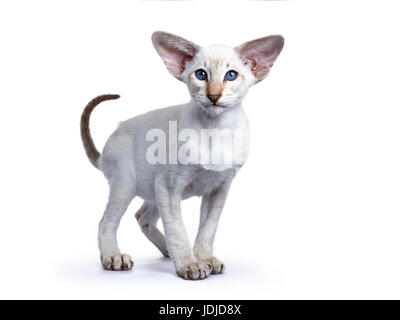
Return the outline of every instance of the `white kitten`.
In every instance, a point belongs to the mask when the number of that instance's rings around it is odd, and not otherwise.
[[[98,239],[103,267],[108,270],[129,270],[134,265],[129,255],[120,253],[117,243],[116,233],[121,218],[134,197],[138,196],[145,201],[135,215],[144,233],[163,255],[172,257],[178,275],[186,279],[205,279],[210,273],[217,274],[224,270],[224,265],[212,255],[213,242],[219,218],[225,202],[231,182],[247,156],[247,139],[239,139],[233,132],[247,132],[248,124],[241,104],[249,88],[266,76],[283,47],[284,39],[280,36],[271,36],[251,41],[235,48],[219,45],[201,47],[180,37],[163,32],[155,32],[152,37],[154,46],[172,75],[187,84],[191,97],[190,103],[152,111],[123,122],[108,140],[101,155],[95,148],[89,129],[90,114],[96,105],[103,101],[117,99],[119,95],[106,95],[95,98],[86,106],[81,119],[81,133],[85,149],[92,164],[101,170],[109,181],[110,189],[109,200],[103,217],[99,225]],[[207,151],[213,156],[225,155],[231,151],[235,155],[230,162],[216,162],[208,163],[182,160],[187,154],[183,146],[192,152],[203,153],[205,148],[198,138],[205,129],[223,131],[233,144],[223,145],[212,139]],[[180,201],[193,196],[202,196],[200,227],[193,251],[190,246],[181,215]],[[153,132],[166,133],[156,141],[169,148],[152,153],[156,136]],[[157,229],[156,224],[161,215],[166,237]],[[150,161],[151,153],[158,159],[164,159],[168,162]],[[235,144],[239,151],[230,150]]]

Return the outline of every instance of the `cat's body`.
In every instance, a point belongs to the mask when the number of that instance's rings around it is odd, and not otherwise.
[[[158,52],[173,75],[188,84],[192,99],[188,104],[155,110],[123,122],[110,137],[100,155],[95,148],[88,129],[90,113],[97,104],[106,100],[118,98],[118,96],[101,96],[89,103],[82,116],[81,128],[85,148],[92,163],[104,173],[110,184],[110,196],[106,211],[99,226],[99,245],[103,267],[110,270],[129,270],[133,265],[130,256],[121,253],[117,244],[116,233],[119,222],[134,196],[139,196],[145,202],[135,215],[144,233],[165,256],[169,256],[173,259],[178,275],[186,279],[204,279],[211,273],[217,274],[223,271],[224,265],[212,255],[212,247],[217,225],[231,182],[247,157],[248,147],[247,139],[241,139],[230,133],[235,131],[248,132],[248,124],[241,103],[249,87],[264,77],[283,46],[283,40],[279,35],[260,39],[255,45],[248,47],[251,42],[235,49],[223,46],[214,46],[202,48],[182,38],[161,32],[153,34],[153,42]],[[198,139],[179,140],[179,134],[187,129],[201,137],[201,130],[225,130],[238,148],[231,162],[203,163],[204,162],[185,163],[174,154],[184,145],[201,151],[203,147]],[[194,249],[191,249],[183,224],[180,209],[180,201],[193,196],[202,196],[200,227]],[[155,129],[165,133],[166,155],[167,163],[149,161],[149,149],[154,142],[148,132]],[[211,141],[208,151],[211,157],[223,155],[231,150]],[[166,237],[158,230],[156,224],[161,215]],[[255,55],[257,50],[261,51],[264,69],[260,69],[261,60]]]
[[[172,175],[180,174],[187,177],[189,187],[185,191],[183,198],[194,196],[202,196],[215,188],[212,177],[216,176],[216,181],[227,172],[236,172],[245,162],[226,164],[168,164],[149,164],[146,158],[146,151],[153,142],[146,139],[147,132],[155,128],[170,133],[169,123],[176,121],[177,125],[177,133],[187,128],[198,130],[205,129],[215,129],[248,130],[248,122],[241,106],[222,114],[218,119],[207,123],[202,121],[201,116],[196,108],[190,102],[187,104],[169,107],[151,111],[120,123],[116,131],[111,135],[106,144],[99,159],[99,168],[109,180],[121,168],[115,167],[115,162],[126,163],[126,167],[122,169],[125,173],[131,171],[135,185],[136,195],[149,202],[155,202],[154,182],[157,174],[164,171]],[[243,160],[247,157],[247,140],[242,142],[246,144],[242,149],[244,153]],[[168,147],[170,134],[167,134],[166,146]],[[176,135],[172,133],[172,142],[177,140]],[[177,149],[184,143],[180,142]],[[211,144],[211,150],[215,149]]]

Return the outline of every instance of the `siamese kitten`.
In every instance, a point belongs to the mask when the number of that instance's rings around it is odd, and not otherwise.
[[[173,260],[177,274],[184,279],[194,280],[203,279],[212,274],[221,274],[224,270],[224,264],[213,255],[213,243],[219,219],[232,181],[247,157],[248,144],[247,137],[248,123],[242,106],[242,102],[251,86],[264,79],[283,48],[284,40],[279,34],[247,42],[235,48],[221,45],[202,47],[175,35],[163,32],[155,32],[152,36],[153,45],[172,75],[187,85],[191,98],[188,103],[152,111],[121,123],[116,131],[110,136],[101,155],[97,150],[90,135],[89,120],[91,112],[100,102],[119,98],[119,95],[103,95],[92,100],[86,107],[81,118],[81,134],[84,147],[91,163],[103,172],[109,183],[110,189],[108,203],[99,226],[98,240],[102,264],[105,269],[119,271],[132,269],[133,265],[131,257],[119,250],[116,235],[120,220],[135,195],[145,200],[135,215],[144,234],[163,254]],[[191,248],[182,220],[181,201],[194,196],[202,197],[200,224],[194,248]],[[216,132],[229,139],[229,143],[221,143],[214,139],[208,140]],[[157,228],[157,221],[161,217],[165,235]],[[225,157],[230,153],[228,161],[221,161],[219,156]]]

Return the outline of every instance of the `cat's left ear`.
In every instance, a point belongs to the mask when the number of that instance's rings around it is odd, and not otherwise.
[[[266,37],[247,42],[235,48],[242,60],[245,65],[249,65],[251,71],[256,79],[259,81],[263,80],[265,78],[276,59],[280,53],[284,45],[284,38],[279,35],[274,35]]]
[[[185,69],[188,62],[190,62],[196,55],[200,48],[199,46],[187,40],[175,35],[160,31],[158,31],[153,33],[152,38],[153,45],[165,64],[172,75],[181,80],[181,76]]]

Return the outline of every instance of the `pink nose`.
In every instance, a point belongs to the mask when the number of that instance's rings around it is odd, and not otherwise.
[[[207,96],[212,103],[213,101],[214,106],[220,98],[221,96],[221,94],[207,94]]]

